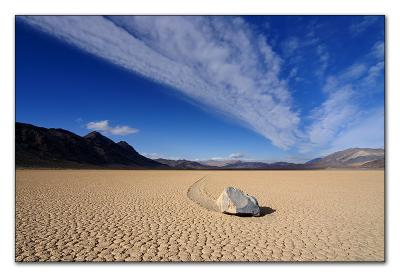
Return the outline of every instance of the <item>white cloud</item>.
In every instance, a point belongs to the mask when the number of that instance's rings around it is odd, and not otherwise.
[[[384,53],[385,49],[384,45],[384,41],[377,41],[374,45],[371,51],[371,56],[379,60],[382,60],[383,62],[384,57]]]
[[[281,47],[282,45],[282,50],[285,56],[291,56],[299,52],[298,50],[308,47],[315,47],[316,44],[319,43],[320,39],[315,36],[315,30],[313,30],[306,34],[305,36],[301,37],[297,37],[293,36],[286,39],[282,42]],[[308,27],[313,29],[316,27]]]
[[[43,31],[112,63],[177,89],[184,95],[206,106],[210,110],[215,110],[235,120],[241,124],[255,131],[271,141],[276,146],[286,149],[296,144],[300,117],[292,110],[291,95],[284,80],[280,79],[280,70],[282,61],[272,49],[265,37],[253,31],[243,19],[235,17],[185,17],[165,16],[155,17],[141,16],[137,17],[127,16],[110,17],[106,18],[98,16],[25,16],[20,18]]]
[[[363,63],[357,62],[346,68],[341,72],[334,76],[328,76],[322,90],[326,93],[326,100],[312,111],[310,118],[313,122],[306,129],[304,138],[304,142],[300,144],[300,151],[304,153],[312,151],[322,151],[327,152],[346,148],[346,145],[350,147],[360,146],[369,147],[374,147],[379,140],[383,144],[384,131],[383,126],[384,118],[375,112],[376,106],[366,108],[361,107],[359,100],[364,98],[370,93],[371,87],[382,74],[384,67],[384,62],[380,60],[376,61],[376,57],[371,60],[372,54],[377,48],[376,44],[366,56]],[[375,114],[379,119],[373,120],[372,118],[366,119],[369,114]],[[360,136],[366,132],[369,126],[371,133],[367,136]],[[379,111],[383,114],[383,108]]]
[[[332,147],[325,152],[329,153],[353,147],[361,147],[380,148],[384,147],[384,108],[380,108],[375,110],[372,110],[366,113],[362,113],[360,117],[350,126],[337,135],[337,137],[331,146]]]
[[[309,141],[303,150],[308,150],[317,147],[325,146],[334,139],[338,131],[346,127],[346,125],[358,111],[357,107],[353,103],[352,99],[354,92],[351,86],[345,86],[331,93],[325,102],[321,106],[314,110],[311,116],[314,122],[308,127],[307,133]]]
[[[349,29],[352,34],[355,35],[355,36],[360,34],[366,30],[379,19],[378,18],[377,16],[365,16],[363,17],[362,17],[361,21],[358,22],[351,25],[350,24],[350,29]]]
[[[381,73],[384,69],[384,62],[382,61],[375,64],[368,69],[368,73],[364,80],[366,83],[367,84],[374,84],[376,80],[380,75],[381,77]]]
[[[137,131],[139,130],[130,127],[128,126],[115,126],[117,127],[112,127],[110,128],[110,132],[114,135],[125,135],[135,133],[139,132]]]
[[[384,68],[383,53],[384,55],[384,42],[378,40],[374,45],[370,51],[365,55],[364,60],[366,62],[357,62],[348,67],[341,72],[334,76],[328,76],[323,87],[323,92],[328,93],[334,91],[343,86],[347,84],[357,85],[364,90],[373,85],[378,77],[382,76]]]
[[[293,55],[295,51],[301,47],[299,39],[296,37],[291,37],[289,38],[283,42],[283,50],[285,54],[285,55],[289,56]]]
[[[86,126],[88,129],[93,130],[104,131],[108,131],[109,127],[108,124],[108,120],[102,120],[104,121],[93,122],[89,122]]]
[[[110,133],[114,135],[119,135],[121,136],[130,134],[138,132],[138,130],[134,128],[132,128],[128,126],[120,126],[118,125],[114,127],[110,126],[108,120],[102,120],[104,121],[90,122],[86,124],[86,129],[100,131],[106,133]]]
[[[317,46],[316,51],[319,58],[319,63],[320,61],[321,66],[320,70],[316,74],[322,77],[328,67],[330,58],[330,55],[326,48],[327,47],[323,44],[321,44]]]
[[[339,78],[345,81],[349,80],[354,81],[359,78],[367,71],[367,67],[365,64],[361,63],[355,63],[344,71]]]
[[[244,157],[245,155],[241,153],[233,153],[229,155],[229,158],[232,159],[239,159]]]
[[[321,42],[321,40],[314,34],[319,27],[314,24],[310,24],[307,28],[311,30],[304,36],[300,37],[290,37],[284,40],[281,44],[283,54],[287,59],[289,64],[295,67],[304,62],[305,57],[304,52],[311,50],[314,54],[319,63],[319,69],[315,73],[316,76],[321,77],[324,75],[329,65],[330,55],[325,44]],[[293,71],[291,69],[289,72],[288,79],[292,78]],[[296,80],[296,78],[293,79]]]
[[[383,76],[384,66],[384,41],[377,41],[367,55],[372,61],[374,61],[369,67],[365,75],[362,80],[364,87],[370,87],[376,84],[377,79],[381,76]]]
[[[348,84],[351,84],[359,79],[364,76],[368,69],[368,68],[365,64],[361,63],[355,63],[344,70],[338,74],[334,76],[328,76],[323,87],[323,91],[328,94],[335,91]]]
[[[211,158],[210,159],[210,160],[217,161],[223,161],[229,159],[226,157],[213,157]]]

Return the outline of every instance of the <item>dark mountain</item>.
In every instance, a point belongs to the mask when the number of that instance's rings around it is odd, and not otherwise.
[[[177,160],[161,159],[162,158],[154,160],[158,162],[167,165],[172,168],[179,169],[215,169],[219,167],[208,166],[194,161],[182,160]]]
[[[360,148],[351,148],[346,150],[341,151],[319,158],[306,162],[307,166],[321,168],[365,168],[374,167],[384,168],[384,149]]]
[[[133,154],[137,154],[135,155],[139,154],[133,147],[126,142],[125,141],[121,141],[117,143],[118,145],[127,151],[131,152]]]
[[[83,137],[62,129],[44,128],[17,122],[15,132],[16,137],[15,141],[16,167],[69,167],[98,168],[102,167],[125,168],[165,168],[166,166],[141,155],[125,142],[116,143],[97,132],[92,132]]]
[[[98,132],[94,132],[96,131],[90,133],[83,137],[93,148],[101,158],[101,162],[104,164],[116,164],[132,166],[137,167],[155,167],[160,166],[160,164],[152,160],[141,155],[131,146],[127,143],[122,141],[117,143],[114,142],[110,139],[102,135]]]

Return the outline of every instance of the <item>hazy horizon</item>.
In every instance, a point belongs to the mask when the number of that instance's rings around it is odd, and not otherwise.
[[[138,153],[148,158],[156,160],[158,159],[173,160],[185,160],[203,163],[206,165],[211,162],[220,163],[231,164],[237,162],[252,162],[273,163],[280,162],[297,163],[301,164],[310,161],[310,160],[323,157],[334,153],[329,153],[307,160],[297,160],[294,158],[291,160],[277,160],[261,159],[257,159],[243,158],[239,153],[235,153],[227,157],[212,157],[200,159],[199,158],[193,159],[187,159],[180,157],[165,157],[153,154],[143,153]],[[342,151],[352,149],[365,149],[384,150],[384,147],[378,148],[369,148],[353,147],[351,148],[341,149],[335,152]],[[104,134],[103,135],[109,139],[110,139],[116,143],[124,141],[123,139],[121,140],[118,139],[116,140]],[[102,133],[97,131],[89,131],[86,135],[93,133],[97,133],[101,134]],[[25,122],[16,122],[18,123],[27,124],[31,123]],[[49,129],[58,129],[57,127],[53,127]],[[43,126],[35,126],[41,128]],[[70,131],[69,129],[65,131]],[[135,145],[130,145],[133,147]]]

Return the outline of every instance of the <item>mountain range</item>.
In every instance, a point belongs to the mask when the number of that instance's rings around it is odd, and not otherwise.
[[[159,158],[161,159],[156,159],[154,160],[158,162],[167,165],[172,168],[179,169],[216,169],[219,167],[214,166],[210,166],[199,162],[186,160],[182,159],[176,160],[165,159]]]
[[[324,157],[314,159],[306,163],[306,165],[311,166],[325,168],[344,168],[348,167],[355,168],[383,168],[385,160],[384,159],[384,149],[358,148],[350,148],[350,149],[339,151]]]
[[[153,160],[140,154],[130,145],[126,141],[115,142],[96,131],[90,133],[82,137],[63,129],[38,127],[30,124],[16,122],[15,130],[15,157],[16,167],[29,168],[111,168],[144,169],[221,169],[227,170],[232,169],[278,170],[283,169],[291,170],[312,169],[345,168],[385,168],[385,162],[384,149],[360,148],[352,148],[314,159],[302,164],[285,162],[267,163],[263,162],[234,160],[216,161],[211,160],[201,161],[157,159]]]

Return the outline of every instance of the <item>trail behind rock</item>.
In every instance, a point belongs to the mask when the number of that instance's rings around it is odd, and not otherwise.
[[[198,180],[189,187],[187,194],[188,198],[202,207],[208,210],[218,212],[218,208],[216,204],[214,199],[213,199],[205,193],[203,187],[205,183],[204,182],[207,176],[204,176]]]

